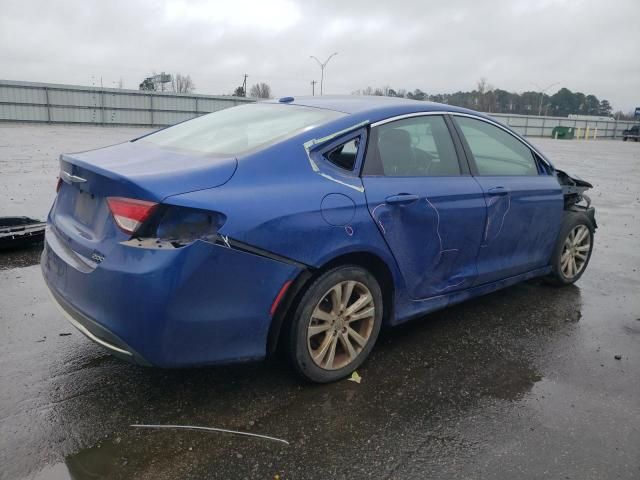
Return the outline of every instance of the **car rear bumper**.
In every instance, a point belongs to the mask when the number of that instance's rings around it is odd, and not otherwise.
[[[100,263],[91,268],[77,261],[52,228],[46,232],[45,248],[41,260],[43,275],[55,302],[70,322],[84,334],[119,357],[143,365],[166,367],[181,367],[231,362],[262,358],[266,355],[267,338],[271,321],[270,308],[284,283],[294,278],[301,270],[300,266],[227,247],[199,241],[181,248],[162,249],[142,248],[120,243],[116,244]]]
[[[48,288],[52,300],[64,316],[73,326],[90,339],[104,347],[111,353],[118,358],[138,364],[142,366],[150,366],[150,363],[114,334],[94,320],[88,317],[77,310],[56,293],[52,288]]]

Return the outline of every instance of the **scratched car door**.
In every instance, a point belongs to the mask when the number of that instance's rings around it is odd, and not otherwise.
[[[477,275],[476,259],[483,233],[486,207],[481,188],[468,172],[468,167],[450,133],[447,119],[442,115],[420,115],[375,124],[372,128],[362,176],[369,209],[372,216],[395,258],[403,276],[411,299],[422,299],[444,294],[471,286]]]
[[[478,258],[478,277],[475,283],[482,284],[545,267],[548,263],[561,225],[564,205],[561,188],[555,176],[549,174],[528,146],[509,132],[484,120],[457,115],[452,117],[457,124],[471,164],[472,172],[483,190],[487,205],[487,220]]]

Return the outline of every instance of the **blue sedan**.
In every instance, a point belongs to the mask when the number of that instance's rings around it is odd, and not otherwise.
[[[584,191],[592,185],[555,168],[545,155],[509,128],[477,112],[439,104],[381,97],[286,97],[278,100],[244,105],[212,113],[115,146],[61,156],[57,196],[49,215],[41,269],[54,301],[76,328],[117,356],[142,365],[181,367],[260,359],[284,347],[297,371],[314,382],[328,382],[347,376],[360,366],[373,348],[382,325],[396,325],[429,312],[539,276],[561,285],[574,283],[585,271],[592,251],[595,227],[594,211]]]

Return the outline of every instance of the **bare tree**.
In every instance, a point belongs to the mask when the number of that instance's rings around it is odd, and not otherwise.
[[[480,95],[483,95],[487,90],[487,82],[486,80],[483,76],[477,83],[476,89]]]
[[[173,92],[178,93],[192,93],[195,89],[195,85],[190,76],[191,75],[183,75],[178,73],[173,76],[171,83]]]
[[[269,85],[263,82],[252,85],[250,89],[249,94],[250,97],[257,98],[266,99],[271,98],[271,89]]]
[[[477,82],[476,89],[477,96],[475,99],[475,108],[481,111],[486,112],[491,112],[496,109],[496,96],[494,92],[495,88],[490,83],[489,85],[484,77]]]

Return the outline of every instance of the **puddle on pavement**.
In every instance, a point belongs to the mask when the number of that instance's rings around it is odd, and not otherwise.
[[[106,441],[94,447],[82,450],[75,454],[67,456],[63,463],[59,463],[45,468],[36,474],[32,480],[90,480],[111,478],[116,471],[124,464],[125,466],[127,461],[123,451],[119,451],[116,444],[110,441]]]

